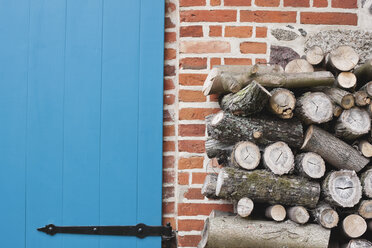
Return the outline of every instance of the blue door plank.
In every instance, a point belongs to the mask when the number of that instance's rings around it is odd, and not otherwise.
[[[25,162],[26,140],[27,76],[28,50],[29,6],[28,0],[18,1],[14,1],[0,0],[0,32],[2,36],[0,40],[0,114],[1,120],[0,137],[0,195],[3,200],[0,205],[0,243],[2,247],[13,248],[24,247],[25,241]]]
[[[26,248],[61,248],[61,236],[51,237],[37,231],[36,228],[49,223],[61,223],[62,219],[62,168],[63,126],[63,107],[65,30],[65,0],[32,0],[30,6],[30,40],[29,65],[27,139],[27,177],[26,204],[27,208],[26,215]]]
[[[102,0],[67,0],[66,45],[66,53],[65,62],[66,72],[64,114],[64,159],[63,182],[64,187],[63,196],[63,225],[99,225],[99,214],[100,162],[100,140],[101,76],[102,30]],[[87,247],[94,248],[99,247],[99,237],[83,235],[63,235],[63,248],[75,248]]]
[[[142,0],[141,5],[140,61],[139,100],[139,125],[138,151],[139,155],[138,162],[138,200],[138,222],[143,222],[152,225],[161,225],[162,179],[162,115],[163,93],[163,50],[164,43],[163,39],[164,27],[164,1]],[[156,237],[151,237],[142,240],[138,240],[138,248],[156,247],[160,247],[160,238]]]
[[[137,209],[137,152],[138,101],[139,33],[139,21],[140,1],[126,0],[104,0],[104,29],[103,49],[102,121],[101,162],[101,225],[135,225]],[[136,247],[136,237],[101,237],[101,247]]]

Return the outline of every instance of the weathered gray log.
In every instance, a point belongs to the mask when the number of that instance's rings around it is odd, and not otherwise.
[[[355,75],[351,72],[342,72],[340,73],[339,73],[336,79],[336,85],[341,88],[350,90],[355,88],[357,83],[357,79]]]
[[[372,81],[371,81],[369,82],[368,82],[363,86],[359,89],[362,91],[365,91],[369,97],[372,97]]]
[[[311,152],[306,152],[308,153],[303,153],[296,155],[295,162],[295,167],[298,174],[307,177],[311,179],[318,179],[324,176],[326,170],[325,163],[322,157],[319,155],[315,153]]]
[[[282,141],[288,144],[289,146],[297,148],[301,146],[303,139],[303,133],[302,124],[297,119],[285,120],[279,120],[273,117],[264,115],[248,117],[241,117],[235,116],[230,113],[223,112],[221,111],[215,115],[207,118],[207,130],[209,135],[213,138],[225,143],[232,143],[242,141],[251,141],[259,145],[268,145],[278,141]]]
[[[371,119],[372,117],[372,103],[368,105],[367,105],[366,109]]]
[[[349,109],[355,106],[355,100],[353,94],[341,89],[333,87],[316,87],[311,90],[318,91],[320,91],[325,93],[325,94],[329,96],[332,101],[340,106],[344,109]]]
[[[294,169],[294,156],[291,150],[287,144],[283,142],[279,141],[272,144],[266,147],[264,151],[263,158],[263,162],[264,166],[270,170],[272,172],[277,175],[282,175],[287,174],[293,171]]]
[[[361,183],[363,188],[363,192],[366,197],[371,198],[372,198],[372,168],[371,168],[362,173],[361,178]]]
[[[370,81],[372,81],[372,60],[369,60],[354,70],[354,74],[356,75],[358,82],[358,84],[362,85]]]
[[[310,216],[308,212],[304,207],[300,206],[295,206],[293,207],[292,207],[287,210],[287,214],[290,220],[291,220],[296,223],[300,224],[304,224],[308,222],[310,218]]]
[[[372,144],[370,143],[366,140],[360,140],[357,142],[358,148],[358,149],[362,154],[364,156],[367,158],[368,158],[372,157]]]
[[[280,223],[271,221],[255,220],[248,220],[243,218],[230,216],[220,216],[222,217],[207,218],[202,234],[202,238],[197,248],[274,248],[278,247],[295,248],[327,248],[330,237],[330,230],[325,229],[320,226],[315,224],[299,225],[291,221],[281,222]]]
[[[203,195],[210,199],[215,199],[219,198],[216,196],[216,186],[218,174],[208,174],[205,178],[204,183],[201,190],[202,195]]]
[[[354,93],[355,102],[356,106],[363,107],[371,103],[371,100],[368,95],[367,92],[363,91],[358,91]]]
[[[234,147],[233,151],[231,155],[231,164],[239,168],[240,167],[244,169],[251,170],[255,169],[259,164],[261,159],[261,155],[259,147],[252,142],[248,141],[241,141],[243,142],[238,142]]]
[[[329,205],[325,203],[320,203],[317,207],[317,208],[311,211],[312,214],[316,222],[318,223],[325,228],[329,229],[333,228],[337,226],[339,221],[339,216],[337,212]]]
[[[250,216],[251,212],[252,213],[254,206],[254,204],[252,200],[246,197],[244,197],[240,199],[237,204],[237,213],[239,216],[244,218]]]
[[[346,140],[352,140],[357,138],[366,134],[370,131],[371,127],[371,121],[368,113],[366,110],[356,107],[348,110],[343,111],[340,117],[339,117],[335,126],[335,133],[336,137],[339,137]]]
[[[339,171],[334,171],[329,173],[323,182],[322,187],[322,193],[323,191],[325,201],[334,206],[344,207],[353,207],[358,204],[362,197],[362,189],[360,181],[355,171],[351,170],[341,170]]]
[[[306,60],[312,65],[318,65],[323,61],[325,56],[324,52],[321,47],[317,46],[312,46],[314,47],[309,48],[307,52],[306,53]]]
[[[268,218],[278,222],[283,221],[286,217],[286,209],[281,205],[278,204],[270,206],[265,210],[265,216]]]
[[[314,72],[314,68],[313,67],[307,60],[303,59],[295,59],[291,61],[286,65],[285,70],[286,73],[301,73],[310,72]]]
[[[330,65],[334,68],[340,71],[349,71],[353,69],[358,63],[359,59],[359,56],[352,47],[348,46],[339,46],[339,47],[331,51],[329,55],[329,65]]]
[[[221,108],[225,111],[233,113],[234,115],[245,116],[254,114],[260,112],[266,105],[271,95],[266,89],[254,81],[248,85],[238,92],[236,93],[232,93],[225,95],[222,99],[220,103]]]
[[[295,112],[298,117],[307,125],[315,123],[318,124],[324,123],[332,120],[333,116],[333,111],[334,111],[332,102],[330,98],[325,94],[321,92],[317,92],[311,93],[309,92],[300,97],[297,101],[296,106]]]
[[[343,248],[371,248],[372,246],[372,242],[369,241],[364,239],[352,239],[346,244],[340,247]]]
[[[221,164],[227,164],[233,148],[233,144],[227,143],[227,144],[215,139],[208,137],[205,143],[205,148],[208,158],[216,158],[220,165]]]
[[[372,219],[372,200],[362,200],[359,205],[358,210],[358,214],[361,216],[365,219]]]
[[[289,119],[293,117],[293,112],[295,108],[296,104],[296,100],[295,96],[292,91],[282,88],[275,88],[270,92],[271,94],[271,98],[270,96],[268,107],[270,111],[279,117],[283,119]]]
[[[217,196],[224,199],[234,199],[239,200],[240,198],[247,197],[256,202],[266,202],[272,204],[297,205],[313,208],[315,207],[319,199],[320,193],[320,185],[316,182],[312,182],[304,178],[293,176],[277,176],[267,171],[263,170],[247,171],[237,169],[232,167],[230,168],[223,168],[220,172],[217,180],[216,193]]]
[[[335,167],[339,169],[345,169],[354,170],[358,172],[362,169],[369,163],[369,159],[368,159],[363,156],[354,148],[343,141],[335,137],[329,133],[316,126],[312,125],[308,129],[305,136],[305,140],[303,145],[301,149],[305,151],[314,152],[318,154],[327,162]]]
[[[358,238],[360,237],[366,232],[367,228],[367,224],[365,220],[360,216],[355,214],[351,214],[353,215],[348,215],[342,222],[342,229],[345,235],[350,238]]]

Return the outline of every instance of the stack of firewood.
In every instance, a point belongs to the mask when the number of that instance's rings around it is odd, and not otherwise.
[[[341,46],[326,55],[319,46],[307,50],[306,58],[293,60],[284,69],[277,65],[229,66],[218,66],[211,70],[204,84],[203,91],[205,95],[220,94],[219,101],[222,111],[206,118],[208,137],[206,143],[206,151],[209,158],[216,158],[223,167],[218,174],[208,174],[202,189],[202,194],[211,199],[231,199],[236,205],[236,214],[223,213],[214,211],[206,221],[199,247],[218,248],[226,247],[249,248],[290,247],[294,248],[359,247],[371,247],[372,220],[372,167],[368,167],[372,151],[371,121],[372,111],[372,59],[358,66],[359,56],[350,46]]]

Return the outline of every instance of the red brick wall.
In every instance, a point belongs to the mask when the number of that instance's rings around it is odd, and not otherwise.
[[[225,64],[236,64],[249,65],[253,63],[266,63],[269,59],[270,47],[274,39],[270,34],[270,29],[288,26],[313,30],[319,27],[326,28],[339,28],[341,24],[349,28],[358,25],[358,7],[357,0],[178,0],[166,0],[165,63],[164,94],[164,165],[163,210],[164,222],[170,222],[179,232],[179,247],[196,247],[200,239],[200,233],[205,219],[212,209],[232,210],[232,206],[226,202],[208,200],[201,195],[200,190],[206,173],[212,171],[218,171],[218,166],[204,155],[204,145],[206,133],[204,117],[219,110],[216,96],[205,97],[201,92],[202,85],[209,71],[214,65]]]

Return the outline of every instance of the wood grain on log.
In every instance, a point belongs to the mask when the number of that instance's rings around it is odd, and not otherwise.
[[[338,105],[334,104],[334,109],[333,116],[337,118],[338,117],[341,115],[344,109]]]
[[[234,199],[239,200],[240,198],[247,197],[256,202],[265,202],[273,204],[295,205],[299,205],[307,207],[314,208],[319,200],[320,192],[320,186],[317,182],[312,182],[304,178],[293,176],[277,176],[267,171],[263,170],[247,171],[237,169],[232,167],[230,168],[223,168],[220,172],[217,180],[216,193],[217,196],[224,199]]]
[[[271,94],[271,98],[270,96],[268,107],[270,111],[279,117],[283,119],[289,119],[293,117],[293,112],[295,108],[296,104],[296,99],[292,91],[282,88],[275,88],[270,92]]]
[[[278,222],[283,221],[286,217],[286,209],[281,205],[277,204],[275,205],[269,206],[267,209],[266,207],[265,216],[268,218]]]
[[[355,75],[351,72],[342,72],[338,74],[336,81],[336,85],[341,88],[346,89],[351,89],[355,88],[357,83],[357,79]]]
[[[358,210],[358,214],[361,216],[365,219],[372,219],[372,200],[362,200],[359,205]]]
[[[224,143],[220,141],[214,139],[210,137],[208,137],[205,143],[205,148],[208,158],[217,158],[218,163],[221,164],[227,164],[233,148],[233,145]]]
[[[306,54],[306,59],[310,64],[314,65],[318,65],[323,61],[325,56],[324,53],[324,52],[321,47],[317,46],[312,46],[314,47],[309,48]]]
[[[371,198],[372,198],[372,168],[367,170],[361,175],[361,183],[363,188],[363,192],[366,197]]]
[[[369,163],[369,159],[368,159],[363,156],[354,148],[343,141],[335,137],[329,133],[316,126],[312,125],[308,129],[305,136],[305,140],[303,145],[301,149],[310,152],[314,152],[318,154],[327,162],[335,167],[339,169],[345,169],[354,170],[358,172],[362,169]]]
[[[355,214],[354,214],[347,216],[342,222],[342,228],[344,232],[345,235],[350,238],[358,238],[360,237],[366,232],[367,228],[367,224],[365,220],[360,216]]]
[[[318,124],[324,123],[332,120],[333,116],[333,111],[334,111],[332,102],[330,98],[325,94],[321,92],[317,92],[313,93],[307,93],[305,94],[297,100],[295,112],[298,117],[307,125],[315,123]]]
[[[355,100],[353,94],[341,89],[333,87],[316,87],[312,89],[315,91],[319,91],[323,92],[328,96],[329,96],[332,101],[340,106],[345,109],[349,109],[355,106]]]
[[[357,142],[358,146],[358,150],[362,153],[362,155],[368,158],[372,157],[372,144],[365,140],[361,140]]]
[[[348,242],[348,243],[343,246],[340,247],[343,248],[371,248],[372,246],[372,242],[369,241],[364,239],[353,239]]]
[[[358,82],[358,84],[362,85],[370,81],[372,81],[372,60],[369,60],[354,70],[354,74],[356,75]]]
[[[366,134],[370,131],[371,127],[371,121],[368,113],[366,110],[356,107],[348,110],[343,111],[340,117],[339,117],[335,126],[335,133],[336,137],[339,137],[346,140],[352,140],[357,138]]]
[[[300,206],[295,206],[293,207],[292,207],[287,210],[287,214],[290,220],[294,221],[296,223],[300,224],[304,224],[308,222],[310,217],[309,213],[308,212],[304,207]]]
[[[363,107],[371,103],[371,100],[368,95],[367,92],[363,91],[358,91],[354,93],[355,102],[356,106]]]
[[[261,159],[261,155],[260,150],[257,145],[256,145],[252,142],[247,141],[243,141],[236,144],[231,155],[231,162],[234,166],[244,168],[242,169],[252,170],[256,168],[259,164]]]
[[[372,97],[372,81],[367,82],[364,86],[363,85],[360,89],[361,91],[365,91],[368,95],[370,97]]]
[[[266,168],[267,168],[275,174],[278,175],[288,174],[294,170],[294,156],[291,150],[287,144],[283,142],[279,141],[266,147],[264,151],[263,158],[263,162]]]
[[[359,59],[359,56],[352,47],[348,46],[339,46],[339,47],[331,51],[329,55],[329,59],[330,65],[340,71],[349,71],[353,69],[358,63]]]
[[[254,204],[252,200],[246,197],[244,197],[239,200],[237,204],[237,211],[238,215],[244,218],[250,216],[251,212],[252,213],[254,206]]]
[[[313,67],[307,60],[303,59],[295,59],[291,61],[286,65],[285,70],[286,73],[299,73],[310,72],[314,72],[314,68]]]
[[[205,178],[204,183],[201,190],[202,195],[203,195],[210,199],[217,199],[216,192],[216,187],[218,174],[208,174]]]
[[[315,153],[311,152],[306,152],[308,153],[302,153],[297,155],[295,159],[295,167],[298,174],[306,177],[314,179],[318,179],[324,176],[326,170],[325,163],[322,157],[319,155]]]
[[[329,205],[325,203],[322,203],[318,205],[316,209],[312,210],[312,214],[316,222],[318,223],[325,228],[329,229],[333,228],[337,226],[339,221],[339,216],[337,212]]]

